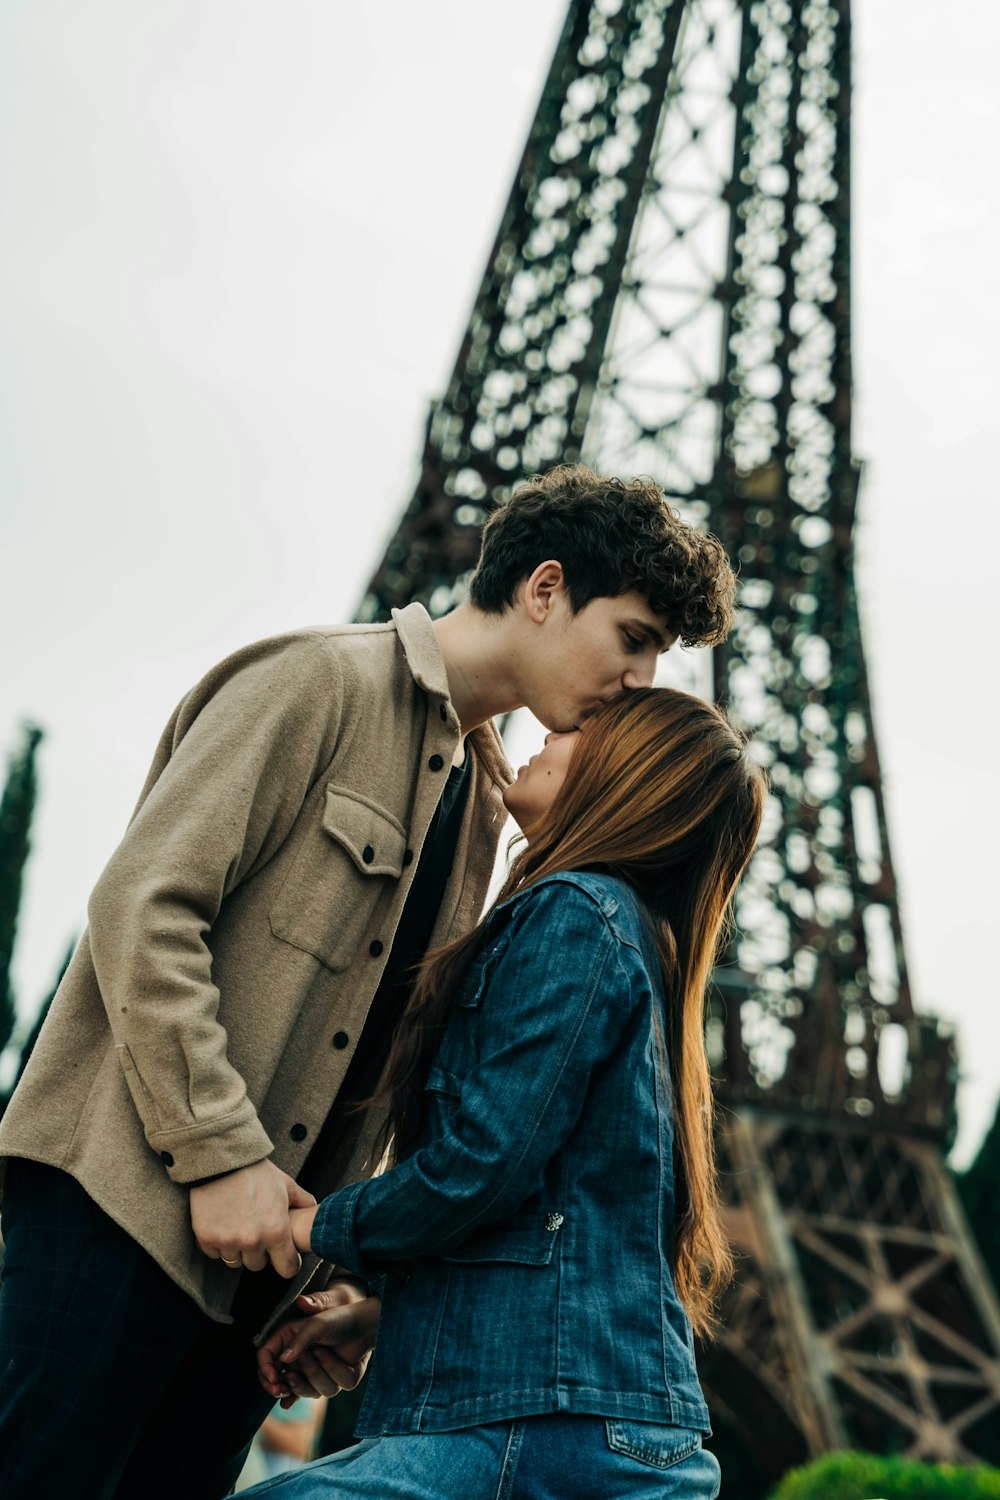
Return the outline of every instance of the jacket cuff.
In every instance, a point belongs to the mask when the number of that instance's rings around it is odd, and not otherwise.
[[[354,1218],[357,1201],[367,1184],[363,1181],[343,1188],[322,1200],[314,1218],[310,1239],[311,1250],[338,1267],[367,1282],[369,1277],[354,1235]]]
[[[207,1178],[218,1177],[258,1162],[271,1155],[274,1146],[249,1100],[244,1100],[239,1109],[221,1119],[208,1120],[183,1128],[153,1132],[147,1137],[151,1148],[157,1152],[170,1178],[179,1184],[189,1185]]]

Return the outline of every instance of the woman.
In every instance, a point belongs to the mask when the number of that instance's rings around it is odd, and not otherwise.
[[[709,1420],[694,1366],[693,1335],[712,1331],[714,1299],[731,1271],[714,1177],[711,1089],[703,1036],[704,997],[733,891],[754,847],[765,794],[764,778],[722,713],[688,694],[652,689],[630,692],[597,710],[578,732],[551,735],[505,796],[527,839],[493,908],[469,937],[429,957],[396,1037],[385,1080],[398,1165],[292,1215],[296,1241],[381,1287],[382,1320],[356,1447],[247,1493],[279,1493],[282,1500],[351,1497],[410,1500],[697,1497],[718,1494],[718,1464],[700,1445]],[[288,1392],[275,1361],[290,1342],[287,1327],[264,1345],[261,1368],[274,1395]]]

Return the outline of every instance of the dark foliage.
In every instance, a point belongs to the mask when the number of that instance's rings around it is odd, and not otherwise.
[[[0,1052],[8,1044],[14,1027],[16,1010],[11,981],[11,970],[25,867],[30,849],[30,833],[37,788],[35,757],[43,732],[31,724],[24,726],[22,744],[10,759],[7,779],[0,805]]]

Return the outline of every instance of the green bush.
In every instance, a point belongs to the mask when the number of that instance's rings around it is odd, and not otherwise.
[[[929,1465],[910,1461],[851,1452],[830,1453],[807,1466],[787,1473],[769,1500],[989,1500],[1000,1499],[1000,1470],[985,1466]]]

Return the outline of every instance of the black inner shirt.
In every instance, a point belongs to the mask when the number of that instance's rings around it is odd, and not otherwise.
[[[380,981],[342,1085],[297,1180],[307,1189],[332,1148],[344,1108],[353,1102],[372,1095],[387,1060],[392,1034],[413,987],[413,967],[424,958],[453,863],[469,789],[471,752],[467,749],[463,766],[451,768],[429,828]]]

